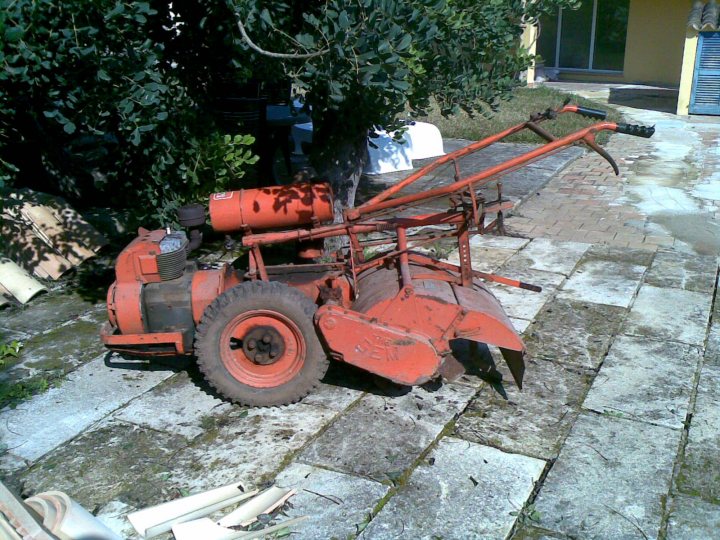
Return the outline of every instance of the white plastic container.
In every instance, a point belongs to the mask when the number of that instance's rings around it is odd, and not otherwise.
[[[408,153],[411,160],[431,158],[445,155],[442,137],[438,128],[430,123],[420,122],[414,122],[407,127],[407,131],[404,134],[404,139],[408,147]]]
[[[401,143],[392,139],[392,133],[389,133],[384,130],[374,132],[377,136],[368,138],[368,151],[369,159],[364,171],[365,174],[372,175],[382,174],[392,172],[411,170],[413,167],[412,160],[409,154],[409,145],[406,143]]]

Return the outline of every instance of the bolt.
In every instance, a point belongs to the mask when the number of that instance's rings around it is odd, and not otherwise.
[[[248,348],[249,350],[253,350],[255,349],[257,344],[256,341],[257,340],[251,339],[248,343]]]
[[[277,355],[277,351],[273,349],[269,353],[269,357],[272,359],[276,357]]]
[[[267,344],[271,342],[271,337],[269,334],[265,334],[262,338],[263,343]]]

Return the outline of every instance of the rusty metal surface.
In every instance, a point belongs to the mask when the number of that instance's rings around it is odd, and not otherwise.
[[[316,317],[317,324],[329,348],[341,356],[344,361],[403,385],[417,385],[428,381],[437,376],[440,365],[440,357],[428,339],[419,333],[406,328],[378,324],[374,318],[349,310],[335,306],[323,306],[318,309]]]
[[[262,229],[299,226],[316,222],[326,222],[333,219],[333,195],[328,183],[297,183],[289,185],[215,193],[210,197],[209,208],[212,226],[218,232],[232,233],[241,231],[245,228],[254,229]]]

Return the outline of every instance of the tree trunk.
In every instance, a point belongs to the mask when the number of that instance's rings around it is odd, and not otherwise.
[[[342,121],[342,115],[336,114],[326,114],[318,123],[314,118],[312,162],[320,178],[327,181],[331,184],[334,194],[334,209],[336,222],[342,221],[343,211],[354,206],[357,189],[365,166],[368,160],[367,141],[367,129],[358,129],[350,130]],[[329,252],[339,249],[342,245],[347,243],[343,236],[326,240],[325,249]]]

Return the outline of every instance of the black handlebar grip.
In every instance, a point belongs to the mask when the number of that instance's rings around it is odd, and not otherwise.
[[[631,135],[646,138],[652,137],[655,132],[655,127],[653,126],[650,127],[646,126],[628,124],[622,123],[617,124],[616,132],[619,133]]]
[[[590,118],[593,118],[601,120],[605,120],[607,117],[607,111],[577,106],[577,114]]]

